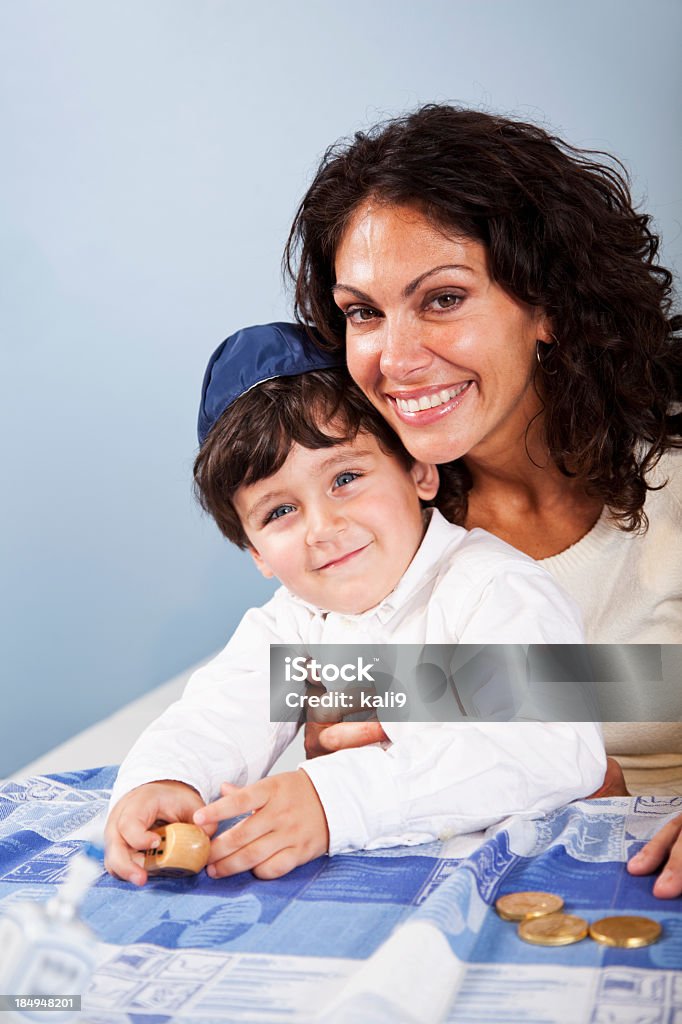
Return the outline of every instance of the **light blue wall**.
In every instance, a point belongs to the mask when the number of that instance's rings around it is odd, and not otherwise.
[[[321,152],[335,137],[424,101],[453,99],[549,122],[577,145],[605,148],[623,156],[666,238],[666,260],[680,263],[680,132],[682,7],[677,0],[454,0],[249,3],[211,0],[3,0],[0,9],[0,277],[2,500],[2,701],[0,772],[11,770],[220,646],[248,603],[263,601],[270,589],[194,508],[190,488],[197,395],[205,360],[213,347],[236,326],[286,316],[290,307],[280,281],[279,259],[291,216]]]

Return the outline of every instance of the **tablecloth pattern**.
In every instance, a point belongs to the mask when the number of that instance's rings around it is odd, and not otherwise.
[[[682,1024],[682,900],[658,901],[651,894],[652,878],[634,878],[625,871],[625,860],[670,817],[682,811],[682,797],[641,797],[576,803],[546,816],[514,816],[488,832],[438,843],[320,858],[275,881],[259,881],[250,874],[214,881],[204,873],[187,879],[153,879],[141,890],[102,874],[85,898],[81,915],[97,937],[97,968],[83,999],[82,1024],[135,1024],[255,1022],[380,1022],[445,1020],[451,1024],[525,1021],[531,1024]],[[48,899],[64,876],[70,859],[88,841],[100,839],[114,767],[0,783],[0,911],[12,901]],[[534,947],[520,941],[513,924],[500,920],[491,905],[500,894],[537,888],[562,894],[568,910],[592,920],[611,913],[647,914],[663,924],[663,940],[642,950],[609,949],[588,940],[563,948]]]

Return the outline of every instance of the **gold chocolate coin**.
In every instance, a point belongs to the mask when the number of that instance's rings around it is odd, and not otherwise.
[[[600,919],[591,925],[589,930],[591,938],[604,945],[625,948],[637,948],[647,946],[657,941],[662,933],[661,925],[655,920],[640,916],[614,916]]]
[[[525,919],[539,917],[560,911],[565,904],[561,897],[551,893],[531,891],[506,894],[498,899],[495,904],[497,912],[502,919],[510,921],[521,921]]]
[[[545,946],[562,946],[577,942],[585,938],[588,934],[589,927],[587,921],[575,915],[559,913],[550,914],[521,921],[518,927],[518,934],[520,938],[529,943]]]

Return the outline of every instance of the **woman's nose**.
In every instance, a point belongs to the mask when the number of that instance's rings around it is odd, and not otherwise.
[[[420,325],[397,320],[392,322],[387,317],[380,356],[380,371],[384,377],[395,382],[407,379],[427,368],[433,360],[433,354],[424,346]]]

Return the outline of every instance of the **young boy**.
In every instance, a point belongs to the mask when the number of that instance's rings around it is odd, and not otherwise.
[[[604,779],[605,758],[598,725],[525,723],[383,725],[393,745],[344,750],[304,763],[297,770],[263,778],[296,733],[297,724],[269,722],[269,645],[335,643],[582,643],[583,634],[578,612],[545,571],[529,558],[484,531],[456,528],[421,502],[433,502],[439,488],[437,467],[414,460],[348,377],[339,354],[319,348],[297,325],[275,324],[243,329],[220,346],[209,363],[203,385],[195,479],[200,499],[227,538],[250,552],[260,572],[284,584],[264,607],[249,610],[223,652],[193,675],[182,698],[143,733],[120,768],[105,832],[108,870],[138,885],[147,881],[140,852],[155,844],[154,821],[194,821],[213,836],[221,819],[250,815],[213,840],[208,872],[213,878],[251,869],[259,878],[275,878],[320,854],[427,841],[484,827],[516,812],[544,812],[594,791]]]

